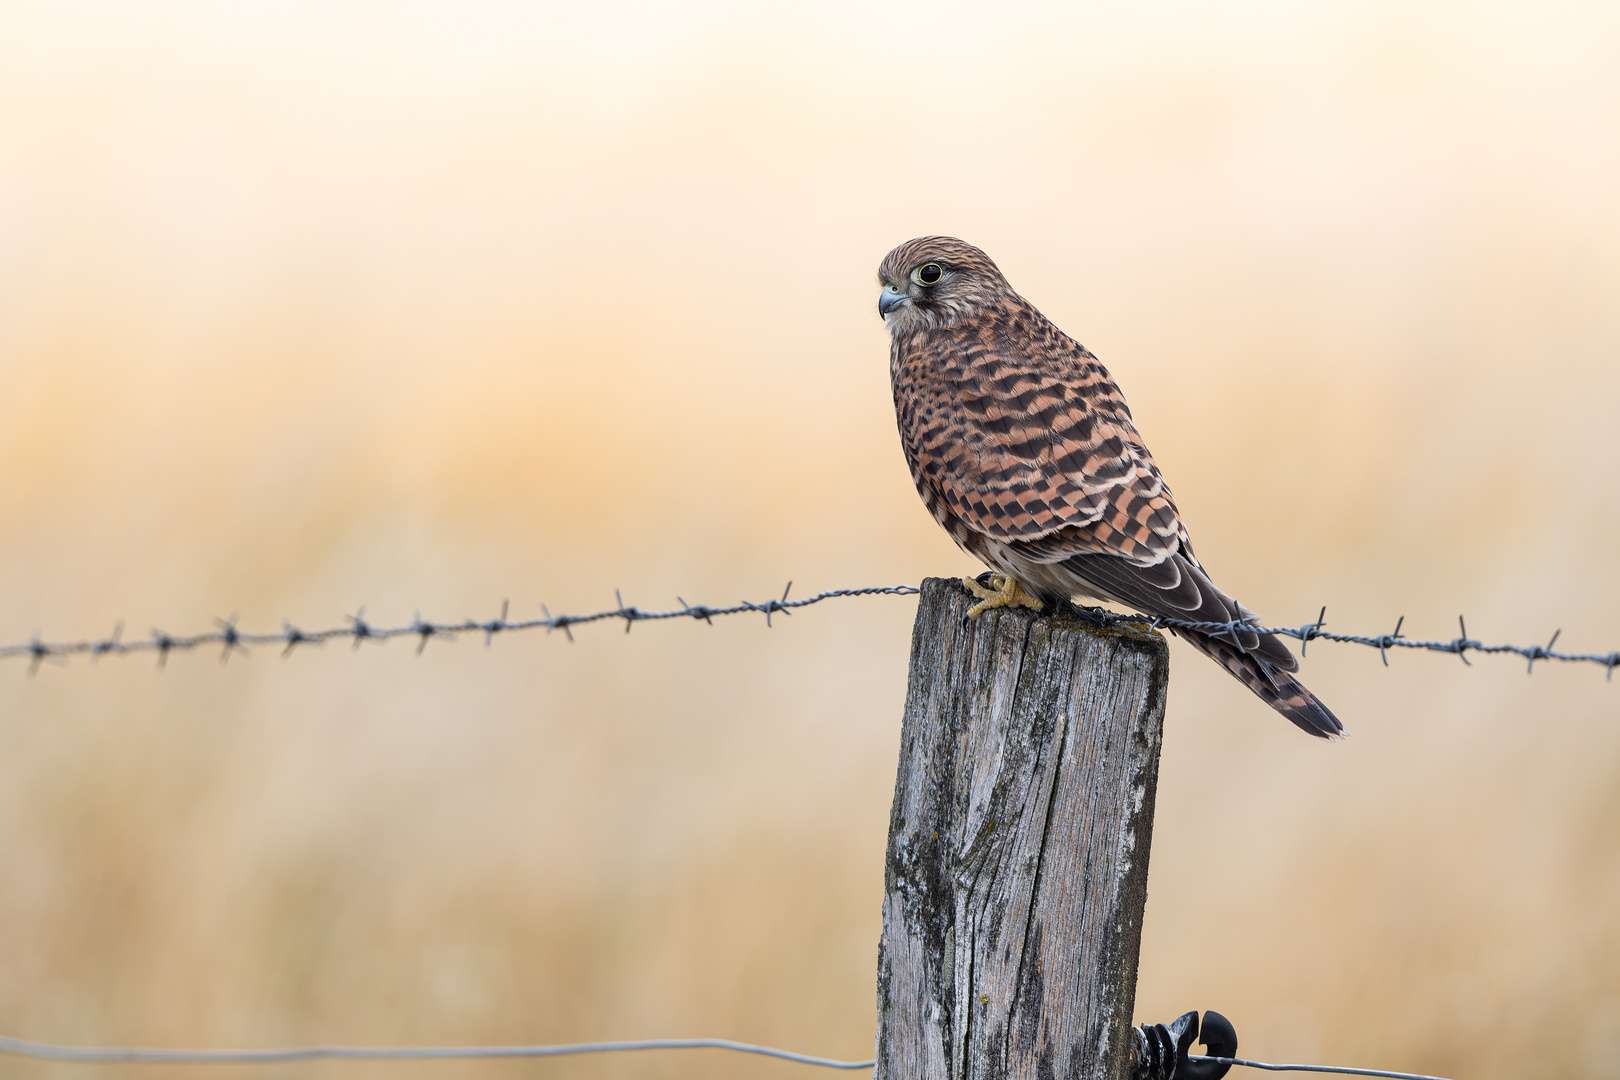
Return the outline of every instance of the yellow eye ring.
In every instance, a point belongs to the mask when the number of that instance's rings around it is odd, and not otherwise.
[[[930,286],[937,284],[943,278],[943,271],[938,263],[928,263],[913,270],[910,275],[911,280],[919,285]]]

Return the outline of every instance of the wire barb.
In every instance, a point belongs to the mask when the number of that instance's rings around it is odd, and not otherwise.
[[[1318,636],[1321,627],[1325,625],[1325,605],[1323,605],[1316,620],[1312,623],[1302,624],[1298,636],[1301,643],[1301,657],[1306,655],[1309,641]]]
[[[687,614],[696,619],[701,619],[711,626],[713,625],[712,617],[713,611],[705,605],[692,606],[687,603],[682,596],[677,595],[677,601],[682,604],[682,613]]]
[[[633,605],[627,608],[624,604],[619,589],[615,589],[615,596],[617,604],[617,609],[613,614],[625,620],[625,633],[629,634],[633,621],[646,617]]]
[[[451,631],[443,630],[434,624],[422,621],[419,610],[414,614],[412,628],[419,635],[419,641],[415,652],[418,657],[422,654],[430,637],[440,634],[447,634]]]
[[[227,619],[215,619],[215,623],[220,629],[220,638],[222,649],[219,660],[222,665],[227,663],[233,651],[239,651],[245,655],[250,655],[250,649],[241,642],[241,637],[236,627],[238,613],[234,613]]]
[[[284,628],[282,636],[286,643],[281,655],[283,659],[289,657],[297,645],[308,642],[321,643],[309,637],[288,621],[284,620]]]
[[[1477,644],[1468,639],[1464,618],[1460,613],[1458,617],[1460,636],[1451,643],[1457,655],[1467,666],[1471,666],[1471,662],[1466,657],[1465,650]]]
[[[124,624],[120,619],[115,625],[114,629],[109,638],[92,644],[90,651],[92,662],[107,652],[122,652],[121,640]]]
[[[509,600],[503,599],[500,616],[496,619],[482,624],[473,624],[484,632],[486,648],[491,644],[494,634],[507,629],[507,619],[509,607]],[[472,624],[472,619],[467,621]]]
[[[1401,628],[1404,622],[1404,615],[1398,618],[1394,633],[1387,635],[1380,635],[1376,640],[1384,666],[1388,668],[1387,647],[1401,639]]]
[[[1527,674],[1533,674],[1533,665],[1536,659],[1544,659],[1552,655],[1551,651],[1561,633],[1561,629],[1555,631],[1548,645],[1544,648],[1537,646],[1532,648],[1527,661]]]
[[[349,632],[353,639],[353,648],[357,651],[362,640],[376,636],[364,617],[366,607],[362,606],[354,616],[347,616],[352,625]]]
[[[43,662],[48,659],[52,658],[52,650],[41,641],[37,632],[27,647],[31,660],[28,670],[30,677],[34,676]]]
[[[168,655],[176,643],[174,638],[153,627],[152,634],[152,639],[158,655],[157,665],[160,670],[165,668]]]

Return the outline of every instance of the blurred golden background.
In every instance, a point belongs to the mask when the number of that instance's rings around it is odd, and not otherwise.
[[[598,608],[733,600],[974,571],[920,507],[897,447],[873,272],[889,247],[923,232],[955,233],[985,247],[1024,294],[1104,359],[1123,387],[1216,579],[1269,619],[1298,625],[1327,603],[1331,629],[1452,637],[1461,611],[1474,638],[1597,650],[1620,647],[1620,14],[1613,5],[1398,3],[1197,5],[831,4],[193,3],[0,5],[0,641],[205,629],[235,611],[246,629],[335,625],[362,604],[377,622]],[[581,628],[575,635],[316,649],[217,662],[211,653],[0,669],[0,1033],[60,1042],[194,1046],[527,1042],[707,1035],[856,1059],[871,1054],[883,853],[914,600],[874,597],[776,618]],[[1339,746],[1308,740],[1179,643],[1174,658],[1137,1019],[1213,1007],[1233,1018],[1248,1055],[1471,1077],[1620,1077],[1620,692],[1597,668],[1407,654],[1313,645],[1303,674],[1353,733]],[[228,1077],[800,1077],[805,1067],[695,1052],[538,1062],[218,1069]],[[43,1066],[7,1059],[6,1077],[201,1076],[193,1069]]]

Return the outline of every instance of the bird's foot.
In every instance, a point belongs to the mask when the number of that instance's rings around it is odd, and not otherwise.
[[[981,585],[978,580],[968,577],[962,579],[963,585],[980,601],[968,609],[966,615],[967,619],[975,619],[986,610],[1003,607],[1027,607],[1040,612],[1044,607],[1044,602],[1024,591],[1016,579],[1010,575],[999,573],[983,575],[987,580],[986,585]]]

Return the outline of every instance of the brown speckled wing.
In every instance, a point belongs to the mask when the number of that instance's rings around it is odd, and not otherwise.
[[[916,485],[931,513],[965,550],[1021,579],[1047,600],[1082,594],[1112,600],[1145,613],[1196,622],[1229,622],[1252,614],[1215,586],[1195,558],[1171,494],[1138,434],[1120,391],[1097,359],[1009,289],[966,320],[929,325],[894,336],[891,352],[891,372],[901,440]],[[1298,661],[1276,637],[1243,630],[1230,640],[1193,632],[1177,632],[1302,729],[1325,738],[1342,734],[1341,724],[1293,675]]]
[[[917,485],[941,522],[951,528],[947,515],[982,536],[1021,544],[1021,552],[1038,561],[1055,562],[1083,552],[1116,554],[1137,562],[1158,562],[1185,545],[1185,537],[1170,493],[1134,427],[1120,392],[1098,360],[1023,300],[1014,296],[967,323],[914,334],[895,342],[892,363],[900,434]]]

